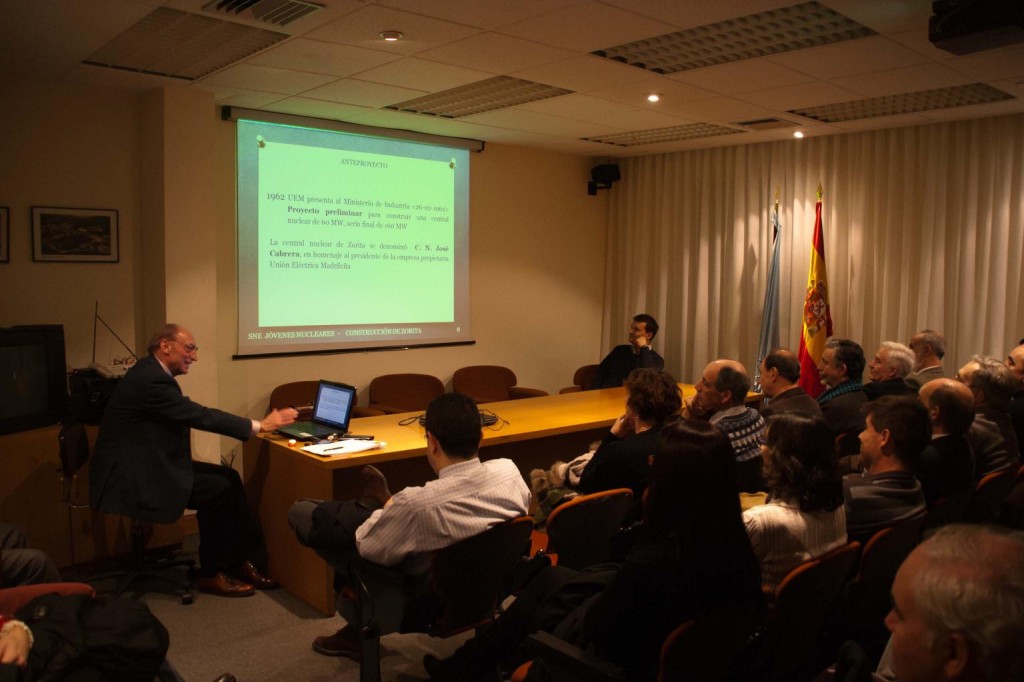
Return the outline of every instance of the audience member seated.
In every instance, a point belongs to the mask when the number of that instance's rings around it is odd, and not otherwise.
[[[886,340],[877,351],[874,357],[867,365],[869,382],[862,387],[869,401],[884,395],[904,395],[916,393],[916,389],[907,383],[905,379],[910,373],[913,367],[915,359],[913,351],[908,347],[900,343]]]
[[[942,365],[942,359],[945,354],[945,339],[943,335],[931,329],[925,329],[914,335],[908,344],[914,355],[914,364],[912,373],[904,379],[912,388],[919,389],[925,384],[932,380],[946,377],[945,371]]]
[[[822,417],[822,411],[816,400],[797,384],[800,377],[800,365],[798,357],[788,349],[775,349],[762,360],[760,371],[760,383],[761,391],[768,399],[766,406],[761,411],[762,416],[766,419],[774,415],[786,413],[793,413],[811,417]]]
[[[867,404],[865,408],[866,428],[860,435],[860,461],[865,470],[861,473],[847,475],[843,479],[843,492],[846,511],[846,527],[850,539],[865,542],[877,531],[925,513],[926,505],[921,485],[911,472],[911,463],[917,460],[932,436],[928,412],[917,398],[909,396],[884,396]]]
[[[696,384],[696,394],[687,401],[684,416],[688,418],[707,420],[721,430],[729,437],[737,463],[737,485],[740,492],[756,492],[764,489],[760,446],[765,426],[764,418],[755,410],[746,406],[744,402],[750,387],[750,381],[745,367],[739,362],[720,358],[708,364],[704,369],[701,380]]]
[[[1007,365],[1016,380],[1014,385],[1015,390],[1008,409],[1018,442],[1021,458],[1024,458],[1024,343],[1011,350],[1007,360]]]
[[[818,369],[821,380],[827,390],[817,398],[825,420],[837,441],[838,456],[855,455],[859,452],[858,434],[864,429],[864,418],[860,408],[868,400],[861,383],[865,360],[861,345],[847,339],[830,339],[826,344]],[[853,461],[847,469],[857,470]]]
[[[645,517],[636,543],[620,566],[607,564],[577,572],[561,567],[545,568],[497,621],[482,630],[448,659],[440,660],[428,655],[424,662],[431,679],[465,682],[494,678],[497,663],[516,665],[518,644],[531,632],[542,629],[580,646],[586,646],[627,671],[628,680],[652,680],[656,677],[659,650],[667,635],[680,623],[722,607],[747,606],[754,612],[763,606],[757,563],[743,529],[734,482],[735,466],[727,437],[707,423],[683,421],[664,426],[653,460]]]
[[[658,442],[658,435],[665,423],[679,416],[682,404],[680,389],[674,378],[666,372],[652,369],[636,369],[631,372],[625,383],[627,394],[624,414],[619,417],[583,470],[576,489],[585,494],[618,488],[630,488],[638,508],[640,499],[650,480],[649,460]]]
[[[298,500],[289,511],[289,520],[300,542],[314,549],[334,567],[341,578],[347,575],[350,562],[364,560],[396,569],[378,580],[370,580],[379,574],[366,574],[367,590],[373,599],[374,620],[381,626],[381,635],[397,631],[404,617],[404,595],[423,593],[431,553],[483,532],[495,524],[528,514],[529,491],[516,465],[509,459],[478,460],[481,432],[479,411],[473,399],[455,392],[436,397],[427,408],[425,418],[428,463],[439,477],[420,487],[407,487],[392,496],[380,471],[370,466],[362,468],[363,494],[360,500],[342,501]],[[344,591],[338,600],[339,610],[348,623],[334,634],[315,638],[312,649],[323,655],[357,657],[360,653],[355,607]]]
[[[951,525],[941,529],[912,552],[899,569],[892,589],[893,608],[885,622],[893,635],[878,672],[890,670],[902,682],[999,682],[1024,679],[1024,649],[1021,645],[1021,635],[1024,631],[1024,535],[1018,532],[1011,533],[992,526]]]
[[[1020,465],[1020,450],[1008,410],[1008,406],[1016,388],[1014,376],[1007,366],[993,357],[976,355],[957,372],[957,378],[971,390],[974,398],[975,418],[967,437],[975,454],[975,476],[980,479],[989,473]]]
[[[660,327],[651,315],[638,314],[633,319],[628,332],[628,344],[616,346],[601,362],[589,388],[595,389],[620,387],[632,371],[639,368],[662,370],[665,364],[663,358],[650,346]]]
[[[841,480],[836,459],[834,441],[831,431],[822,419],[793,414],[772,416],[767,425],[764,448],[765,476],[769,492],[768,504],[752,507],[742,514],[755,553],[761,565],[762,582],[766,588],[774,590],[786,575],[800,564],[846,544],[847,540]]]
[[[921,484],[927,505],[931,507],[938,500],[972,490],[974,486],[974,459],[966,435],[974,419],[973,393],[963,384],[947,377],[927,382],[920,390],[920,400],[928,412],[932,428],[932,438],[919,457],[912,461],[911,471]]]
[[[60,582],[61,577],[55,564],[47,554],[39,550],[28,548],[26,535],[23,528],[14,524],[0,523],[0,587],[11,587],[31,584]]]

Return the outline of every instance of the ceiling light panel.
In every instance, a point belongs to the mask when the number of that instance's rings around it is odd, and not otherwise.
[[[492,111],[572,93],[573,91],[505,76],[500,76],[432,94],[385,107],[387,109],[450,118],[457,118]]]
[[[618,146],[627,147],[658,143],[686,140],[745,132],[741,130],[705,123],[696,123],[687,125],[640,131],[635,131],[602,136],[581,138],[582,140]]]
[[[965,85],[913,92],[792,110],[788,112],[827,123],[836,123],[846,121],[914,113],[1009,100],[1015,97],[984,83],[975,83]]]
[[[289,37],[285,34],[233,23],[218,19],[160,7],[85,59],[82,63],[92,65],[191,80],[195,80],[251,55]]]
[[[817,2],[807,2],[800,4],[710,24],[595,51],[593,54],[661,74],[668,74],[839,42],[875,35],[875,31],[852,20]]]
[[[323,5],[303,0],[214,0],[203,5],[203,11],[222,13],[274,24],[284,26],[308,15],[323,9]]]

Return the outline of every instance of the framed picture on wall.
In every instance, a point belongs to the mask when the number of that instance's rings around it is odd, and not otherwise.
[[[9,222],[9,207],[0,207],[0,263],[4,263],[9,262],[9,235],[10,231]]]
[[[119,261],[118,211],[110,209],[63,208],[57,207],[32,207],[33,260],[39,262],[108,262],[115,263]]]

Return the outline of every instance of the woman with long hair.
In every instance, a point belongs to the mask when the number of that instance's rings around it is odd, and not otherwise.
[[[826,422],[820,418],[789,413],[771,417],[767,425],[763,450],[765,478],[769,492],[768,503],[744,511],[743,518],[755,553],[760,563],[764,586],[774,589],[788,573],[802,563],[831,551],[847,542],[841,477],[836,454],[834,437]]]
[[[651,466],[652,475],[645,506],[645,518],[636,543],[621,565],[603,565],[576,572],[560,567],[545,568],[497,621],[444,661],[427,656],[424,663],[433,680],[461,680],[493,679],[498,661],[516,662],[516,657],[507,658],[531,631],[546,630],[575,644],[593,647],[597,653],[626,670],[630,680],[655,679],[660,647],[670,631],[683,622],[723,607],[746,607],[755,612],[763,603],[758,565],[743,525],[735,483],[735,459],[727,437],[707,422],[674,422],[663,427]]]

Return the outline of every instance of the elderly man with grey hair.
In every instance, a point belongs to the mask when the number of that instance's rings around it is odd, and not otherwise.
[[[884,341],[867,365],[869,382],[864,385],[864,391],[869,401],[874,400],[884,395],[904,395],[916,393],[916,389],[907,384],[905,379],[913,369],[915,359],[913,351],[909,347],[895,341]]]
[[[766,420],[755,410],[746,406],[744,402],[751,385],[748,373],[744,366],[736,360],[720,359],[707,364],[695,388],[697,393],[686,401],[683,416],[687,418],[708,420],[728,436],[737,460],[737,483],[741,492],[756,492],[764,489],[762,474],[763,462],[760,449]]]
[[[1024,679],[1024,649],[1021,645],[1021,635],[1024,631],[1024,534],[986,526],[951,525],[941,529],[912,552],[899,569],[892,588],[893,607],[885,622],[892,635],[878,672],[887,678],[892,674],[902,682],[940,682],[946,680],[965,682],[990,682]]]
[[[945,378],[946,374],[942,364],[942,360],[945,354],[945,337],[940,333],[931,329],[926,329],[918,332],[912,337],[908,345],[914,355],[913,372],[907,376],[905,380],[908,384],[917,389],[930,381],[941,378]]]
[[[956,378],[970,389],[974,398],[975,418],[967,437],[975,454],[975,475],[978,479],[996,471],[1018,466],[1020,462],[1019,444],[1007,409],[1015,388],[1015,379],[1009,368],[999,359],[989,356],[976,355],[958,370]]]

